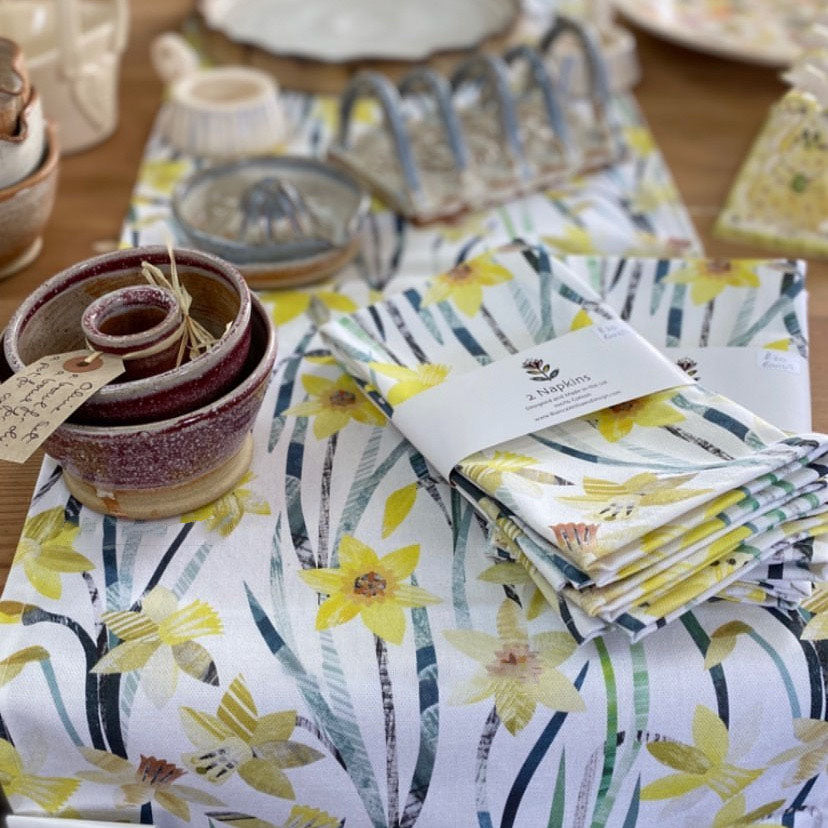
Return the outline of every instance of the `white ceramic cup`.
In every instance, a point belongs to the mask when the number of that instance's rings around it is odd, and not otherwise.
[[[110,136],[117,125],[117,91],[120,57],[126,42],[129,12],[127,0],[0,0],[0,32],[18,42],[24,51],[31,81],[39,90],[47,117],[59,123],[62,152],[74,152],[89,148]]]
[[[177,35],[168,31],[153,42],[151,54],[156,71],[169,85],[169,100],[159,116],[159,128],[163,136],[176,148],[191,155],[219,159],[233,159],[258,155],[272,151],[285,139],[286,127],[277,84],[271,75],[261,70],[243,66],[228,66],[204,69],[198,68],[198,57],[187,43]]]

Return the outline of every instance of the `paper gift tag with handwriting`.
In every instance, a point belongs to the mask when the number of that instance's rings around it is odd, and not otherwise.
[[[20,463],[25,462],[46,439],[86,400],[98,390],[124,371],[123,360],[108,354],[97,354],[91,359],[88,349],[46,356],[15,374],[0,386],[0,459]]]

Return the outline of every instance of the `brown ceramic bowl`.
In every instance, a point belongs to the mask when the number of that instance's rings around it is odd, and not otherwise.
[[[234,266],[214,256],[187,249],[175,249],[174,254],[181,280],[193,298],[191,314],[219,339],[208,351],[176,368],[142,379],[112,383],[102,388],[75,412],[71,422],[100,426],[144,423],[162,420],[192,411],[219,397],[232,387],[245,362],[250,343],[250,292],[243,277]],[[6,360],[14,373],[45,355],[85,348],[81,319],[88,306],[99,297],[129,285],[144,283],[140,264],[147,260],[169,275],[169,254],[163,246],[128,248],[99,256],[74,265],[45,282],[26,299],[9,322],[3,341]]]
[[[53,208],[57,184],[59,149],[55,126],[47,122],[43,159],[35,171],[17,183],[0,189],[0,279],[10,276],[30,264],[38,255],[42,246],[42,233]]]
[[[65,423],[46,441],[45,450],[63,466],[65,480],[72,494],[85,505],[98,511],[136,519],[157,519],[187,512],[211,502],[234,487],[246,472],[252,457],[251,430],[265,394],[276,354],[276,334],[267,312],[258,299],[252,297],[251,345],[240,375],[230,390],[218,399],[187,414],[157,422],[114,427],[96,427]]]

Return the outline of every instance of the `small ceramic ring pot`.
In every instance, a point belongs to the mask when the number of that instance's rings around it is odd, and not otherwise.
[[[286,129],[278,88],[273,78],[264,71],[244,66],[228,66],[200,69],[189,45],[174,33],[164,33],[153,43],[152,56],[157,73],[169,84],[169,101],[159,116],[159,129],[168,142],[178,150],[201,157],[231,159],[263,154],[273,150],[285,137]]]
[[[184,333],[184,319],[178,299],[168,290],[150,285],[137,285],[118,289],[95,300],[86,310],[81,318],[81,328],[90,347],[97,351],[121,357],[124,361],[125,373],[118,379],[139,379],[161,373],[176,367]]]

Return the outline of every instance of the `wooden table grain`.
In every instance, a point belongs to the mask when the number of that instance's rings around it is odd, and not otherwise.
[[[712,225],[740,165],[772,103],[786,90],[774,71],[707,57],[636,31],[643,77],[636,93],[709,254],[717,256],[761,256],[769,253],[750,246],[722,242],[712,237]],[[114,136],[95,149],[63,159],[56,207],[45,235],[44,253],[28,269],[0,284],[0,326],[4,325],[22,299],[46,278],[73,263],[93,254],[98,243],[116,239],[127,206],[143,147],[160,100],[161,89],[148,60],[149,43],[157,33],[176,26],[192,5],[191,0],[135,0],[132,5],[131,37],[121,67],[119,128]],[[811,262],[809,268],[810,316],[812,351],[811,369],[815,429],[828,429],[828,264]],[[4,583],[23,523],[42,456],[40,452],[23,465],[0,464],[0,586]]]

